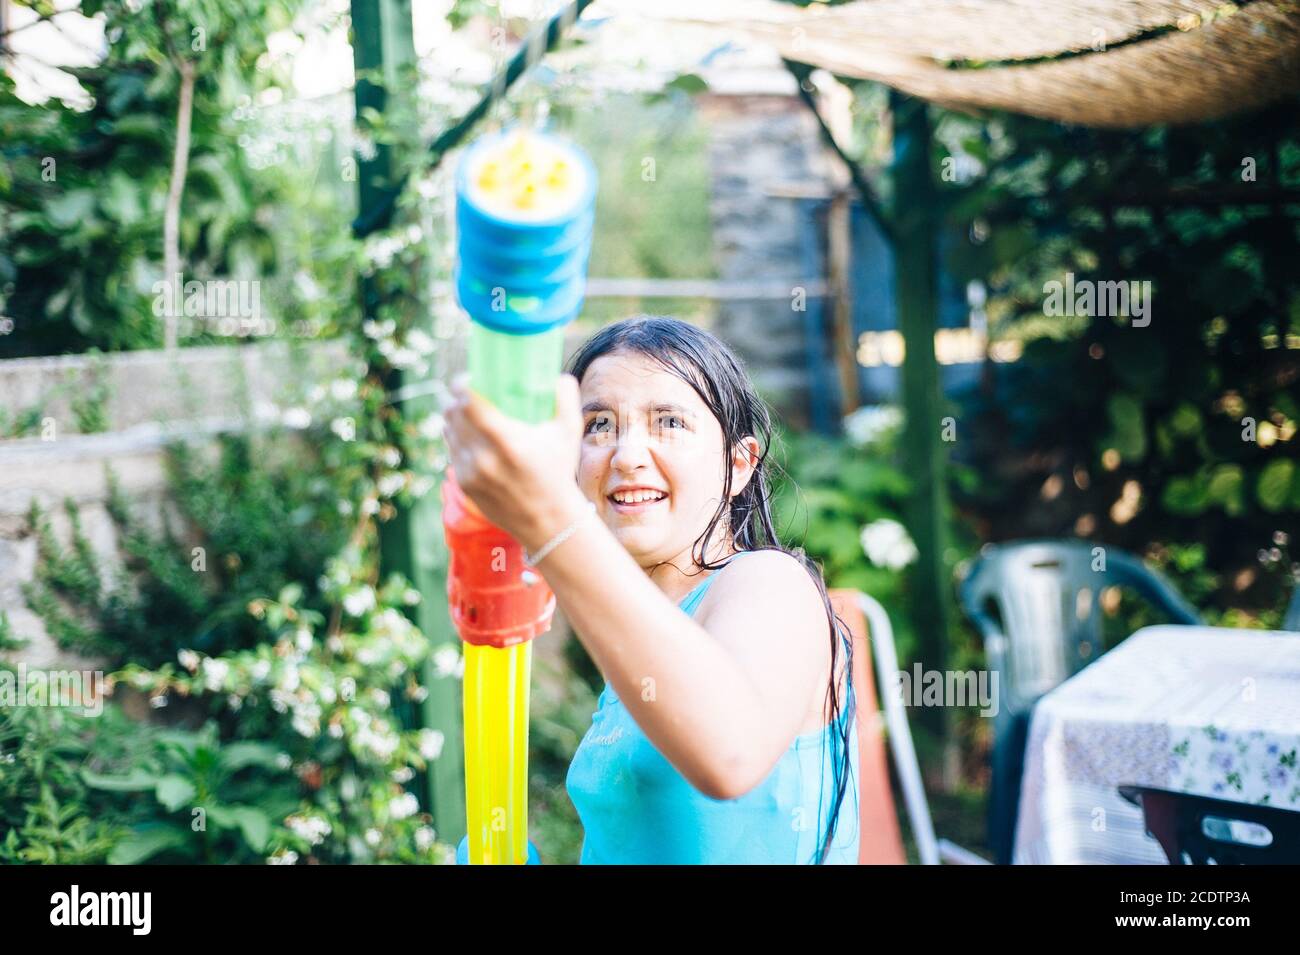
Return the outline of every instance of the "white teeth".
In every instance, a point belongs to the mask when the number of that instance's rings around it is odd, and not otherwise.
[[[633,504],[653,500],[658,500],[667,496],[662,492],[654,491],[634,491],[632,492],[616,492],[612,495],[618,503],[627,504]]]

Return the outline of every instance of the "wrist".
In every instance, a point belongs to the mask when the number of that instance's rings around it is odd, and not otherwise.
[[[528,554],[535,554],[556,537],[576,522],[586,517],[591,508],[588,500],[575,485],[534,515],[524,530],[517,538]]]

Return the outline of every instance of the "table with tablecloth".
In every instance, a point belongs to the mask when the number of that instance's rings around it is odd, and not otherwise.
[[[1160,626],[1141,629],[1092,664],[1043,696],[1035,706],[1028,736],[1013,856],[1013,863],[1167,863],[1159,843],[1145,832],[1142,810],[1120,796],[1117,786],[1130,784],[1300,811],[1300,633],[1189,626]]]

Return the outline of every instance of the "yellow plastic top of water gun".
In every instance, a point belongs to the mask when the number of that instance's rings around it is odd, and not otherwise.
[[[469,182],[474,202],[486,210],[506,218],[543,218],[560,214],[573,205],[585,178],[584,171],[571,154],[556,141],[524,131],[515,131],[484,152],[470,172]]]

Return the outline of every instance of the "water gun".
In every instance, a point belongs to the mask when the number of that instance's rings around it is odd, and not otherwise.
[[[517,127],[482,138],[464,152],[455,175],[458,242],[455,285],[459,301],[472,320],[468,348],[469,386],[506,414],[528,423],[552,418],[556,382],[562,368],[564,328],[581,311],[594,222],[595,168],[583,151],[558,137]],[[527,839],[527,763],[532,639],[550,628],[556,598],[540,574],[525,564],[522,545],[489,521],[460,488],[450,468],[442,487],[444,532],[450,555],[447,589],[452,620],[464,644],[464,744],[468,833],[458,851],[458,862],[477,865],[538,863],[536,850]]]

